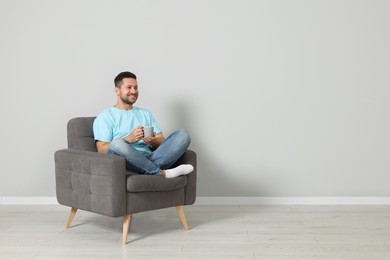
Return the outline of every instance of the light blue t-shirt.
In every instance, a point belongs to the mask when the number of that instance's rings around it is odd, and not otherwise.
[[[93,124],[93,129],[95,141],[111,142],[113,140],[117,138],[123,138],[130,134],[137,126],[153,126],[155,132],[160,134],[161,131],[152,114],[146,109],[134,107],[130,110],[124,110],[113,107],[110,107],[98,115]],[[134,148],[140,151],[151,151],[151,147],[141,140],[137,142],[132,144]]]

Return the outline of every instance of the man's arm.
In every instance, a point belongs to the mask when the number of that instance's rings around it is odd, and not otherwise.
[[[137,142],[142,139],[143,135],[142,126],[139,126],[135,128],[132,133],[125,137],[123,138],[130,143]],[[98,141],[97,140],[96,145],[97,151],[100,153],[106,154],[108,153],[108,149],[110,142]]]
[[[110,143],[109,142],[97,141],[96,143],[96,147],[98,152],[103,154],[107,154],[108,152],[108,147]]]
[[[148,144],[152,146],[155,149],[165,141],[165,138],[162,133],[158,133],[153,137],[147,137],[143,138],[143,135],[142,126],[138,126],[131,134],[123,138],[127,141],[131,143],[137,142],[142,139]],[[108,149],[110,142],[97,141],[96,144],[97,151],[100,153],[106,154],[108,153]]]

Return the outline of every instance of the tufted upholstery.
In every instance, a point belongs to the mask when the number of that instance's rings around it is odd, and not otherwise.
[[[126,214],[126,190],[125,188],[126,172],[124,159],[115,156],[99,154],[95,152],[88,152],[66,149],[55,152],[56,180],[56,189],[58,202],[64,205],[99,213],[110,216],[122,216]]]

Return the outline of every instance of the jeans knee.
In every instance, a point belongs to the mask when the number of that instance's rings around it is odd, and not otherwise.
[[[113,140],[112,140],[109,145],[108,149],[108,153],[115,154],[121,153],[122,149],[123,151],[127,145],[125,140],[121,138],[117,138]]]
[[[187,145],[189,145],[191,141],[191,139],[189,133],[184,129],[178,129],[178,130],[174,132],[178,135],[177,136],[181,143],[183,143]]]

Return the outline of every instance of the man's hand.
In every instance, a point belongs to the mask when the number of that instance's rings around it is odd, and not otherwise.
[[[155,149],[161,145],[161,144],[165,139],[162,133],[157,134],[157,136],[154,132],[154,135],[151,137],[146,137],[142,138],[142,139],[145,143],[149,145],[153,148]]]
[[[133,131],[133,132],[124,138],[124,139],[130,143],[134,143],[139,141],[143,138],[144,134],[143,131],[143,127],[141,126],[137,126]]]
[[[154,147],[155,144],[156,146],[156,141],[155,134],[154,132],[153,136],[145,137],[141,139],[147,144],[153,147]]]

